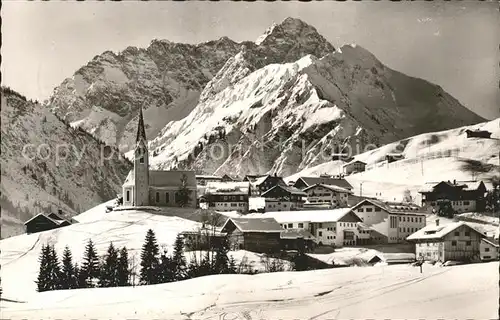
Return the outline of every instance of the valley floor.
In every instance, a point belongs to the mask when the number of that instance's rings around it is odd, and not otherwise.
[[[492,262],[450,267],[425,265],[421,274],[419,268],[406,265],[332,269],[302,272],[288,272],[252,275],[221,275],[198,278],[174,283],[139,287],[63,290],[37,294],[29,303],[2,302],[2,319],[91,319],[155,319],[301,319],[401,319],[405,318],[422,319],[492,319],[498,317],[498,262]]]

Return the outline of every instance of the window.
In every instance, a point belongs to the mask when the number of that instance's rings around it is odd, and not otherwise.
[[[320,224],[319,222],[319,226],[317,227],[322,228],[323,227],[321,222]]]
[[[304,227],[303,223],[298,223],[298,228],[303,228]]]
[[[463,204],[467,206],[471,203],[468,201],[464,201]]]
[[[457,230],[455,233],[454,231],[454,236],[459,236],[459,232]]]
[[[165,193],[166,203],[169,203],[169,193],[167,192]]]
[[[160,196],[159,192],[156,192],[155,199],[156,203],[159,203],[160,201]]]
[[[454,239],[452,242],[452,246],[456,246],[457,243]]]
[[[484,259],[491,259],[491,256],[484,256]]]
[[[375,212],[380,212],[381,210],[381,208],[379,207],[375,207],[375,211],[374,209]]]
[[[489,252],[490,250],[489,246],[488,248],[487,246],[485,249],[485,252]]]
[[[322,231],[319,231],[318,234],[319,237],[322,237]]]
[[[127,202],[130,201],[130,190],[127,190],[126,193],[126,200]]]
[[[466,237],[470,237],[470,231],[466,231],[465,234]]]
[[[363,212],[364,211],[363,208],[358,208],[357,211],[359,212]]]
[[[471,246],[471,241],[466,241],[466,246]]]
[[[373,208],[366,208],[366,212],[372,212],[373,210]]]
[[[231,203],[231,207],[237,207],[237,203]]]
[[[401,223],[402,219],[402,218],[403,217],[399,216],[399,220]]]
[[[293,223],[289,223],[288,226],[288,228],[293,228]]]
[[[244,196],[240,196],[240,200],[244,200]]]
[[[223,196],[223,200],[228,200],[228,196]]]
[[[142,155],[139,160],[139,161],[142,165],[144,162],[144,158]]]

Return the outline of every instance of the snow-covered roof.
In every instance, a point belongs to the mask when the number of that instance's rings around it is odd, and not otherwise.
[[[338,221],[347,214],[350,210],[350,208],[337,208],[339,209],[325,210],[310,210],[288,211],[271,212],[261,213],[255,213],[244,216],[251,219],[254,218],[272,218],[281,223],[306,222],[334,222]]]
[[[307,191],[314,188],[319,187],[317,186],[323,187],[332,191],[344,193],[348,193],[352,194],[352,191],[349,190],[345,188],[334,185],[322,184],[316,184],[314,185],[308,186],[307,188],[303,189],[303,191]]]
[[[124,184],[123,182],[123,186],[130,186],[134,185],[134,169],[131,169],[128,174],[126,178]]]
[[[360,163],[366,165],[366,163],[362,161],[358,160],[353,160],[343,165],[343,167],[345,167],[356,163]]]
[[[432,192],[434,188],[438,185],[442,183],[444,183],[450,186],[451,187],[459,187],[463,189],[461,190],[471,191],[478,190],[482,183],[485,184],[481,181],[458,181],[454,180],[456,181],[447,181],[433,182],[429,182],[425,183],[423,187],[418,191],[421,192]]]
[[[250,187],[250,183],[248,181],[244,182],[231,181],[229,182],[207,182],[206,187],[206,192],[215,193],[213,192],[218,192],[222,190],[238,190],[238,189],[245,192],[248,192],[248,188]]]
[[[442,238],[451,232],[462,226],[466,226],[478,233],[482,235],[482,233],[474,228],[470,225],[462,221],[458,222],[455,222],[443,225],[429,225],[423,228],[412,234],[405,239],[409,240],[430,239],[440,239]]]
[[[195,175],[196,179],[205,180],[203,179],[222,180],[222,177],[218,176],[210,175]]]
[[[384,202],[380,200],[376,199],[365,199],[353,206],[351,209],[354,210],[360,206],[365,205],[363,204],[369,203],[375,206],[379,207],[383,210],[391,214],[414,214],[419,215],[417,214],[423,215],[425,214],[422,210],[418,205],[412,203],[390,202]]]
[[[224,225],[222,228],[223,231],[228,222],[232,221],[239,230],[243,232],[269,232],[267,233],[281,232],[282,228],[281,227],[276,220],[270,217],[262,218],[248,218],[228,218]]]
[[[298,179],[302,179],[303,182],[309,186],[317,184],[333,185],[347,189],[353,189],[352,185],[344,179],[340,179],[327,177],[301,177]]]
[[[498,248],[499,246],[498,240],[491,239],[485,238],[484,238],[481,240],[493,246]]]
[[[307,194],[303,191],[297,188],[291,186],[277,185],[276,185],[262,194],[262,197],[266,197],[270,192],[277,188],[280,188],[291,194],[303,196],[307,196]]]
[[[56,219],[49,216],[43,213],[39,213],[30,219],[25,222],[24,225],[27,225],[28,223],[41,216],[45,218],[53,223],[57,225],[60,225],[66,222],[66,223],[70,223],[69,221],[61,217],[60,219]]]

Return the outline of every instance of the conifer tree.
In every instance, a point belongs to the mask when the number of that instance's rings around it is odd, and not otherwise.
[[[39,271],[38,276],[36,281],[37,287],[37,292],[41,292],[50,290],[50,284],[49,263],[50,247],[47,245],[42,245],[42,249],[39,258]]]
[[[225,236],[219,245],[216,250],[216,256],[214,264],[214,273],[219,274],[225,273],[229,273],[229,259],[228,255],[229,249],[229,244],[228,240]]]
[[[73,265],[71,252],[68,246],[66,246],[63,252],[62,263],[62,267],[60,281],[60,287],[63,289],[74,289],[78,287],[77,277],[76,270],[76,265]]]
[[[184,254],[184,242],[181,235],[179,234],[178,234],[175,241],[174,248],[173,256],[172,258],[173,262],[174,274],[175,280],[182,280],[186,278],[186,262]]]
[[[106,254],[104,260],[101,270],[101,275],[99,281],[100,287],[114,287],[118,286],[118,253],[111,242],[109,246]]]
[[[123,247],[120,251],[119,255],[117,268],[118,270],[117,274],[118,286],[129,286],[130,284],[130,279],[129,281],[130,276],[129,263],[128,256],[128,252],[126,247]]]
[[[100,273],[99,268],[99,260],[96,251],[95,246],[90,238],[85,248],[84,256],[82,265],[80,271],[80,280],[83,281],[81,285],[86,288],[91,288],[96,286],[95,282],[98,278]]]
[[[158,256],[159,254],[159,247],[157,243],[155,235],[152,229],[149,229],[146,235],[145,242],[142,248],[140,266],[141,264],[140,277],[140,283],[146,285],[159,283],[157,272],[159,264]]]
[[[232,255],[229,259],[229,268],[228,273],[233,274],[235,274],[237,271],[236,262],[233,256]]]
[[[159,283],[165,283],[172,282],[176,280],[175,275],[175,267],[173,258],[169,256],[168,256],[166,251],[164,251],[161,256],[160,259],[159,269],[158,273],[159,277]]]

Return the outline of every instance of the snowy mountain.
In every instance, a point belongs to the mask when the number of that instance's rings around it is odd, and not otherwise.
[[[47,109],[6,88],[2,88],[1,107],[1,124],[2,130],[1,155],[1,234],[3,238],[24,232],[23,223],[39,212],[61,209],[70,216],[113,198],[121,189],[121,185],[131,167],[131,163],[115,150],[103,144],[85,131],[72,128]],[[101,150],[106,157],[113,155],[100,164]],[[60,156],[56,157],[57,151]]]

